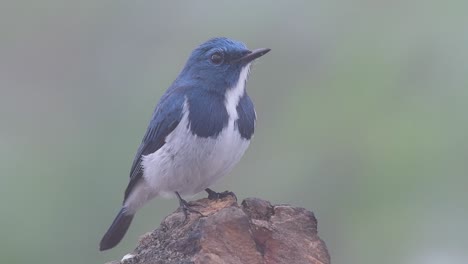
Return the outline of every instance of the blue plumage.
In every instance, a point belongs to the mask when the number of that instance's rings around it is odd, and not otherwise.
[[[256,116],[253,103],[249,96],[248,96],[246,91],[240,99],[239,103],[236,108],[238,115],[238,119],[236,122],[237,128],[242,138],[250,140],[254,133],[255,124]]]
[[[188,205],[179,195],[192,195],[204,190],[231,171],[243,155],[249,144],[254,132],[256,116],[253,103],[246,91],[246,83],[252,61],[267,53],[269,49],[248,50],[243,43],[225,38],[214,38],[202,44],[193,51],[180,74],[161,98],[154,111],[146,132],[135,156],[130,173],[130,181],[125,191],[123,206],[109,229],[101,240],[100,249],[105,250],[113,247],[119,243],[130,225],[136,211],[151,199],[158,196],[167,197],[177,195],[183,208]]]
[[[164,94],[154,111],[150,122],[139,148],[138,149],[130,171],[130,181],[125,191],[124,199],[124,203],[130,193],[137,182],[139,181],[143,174],[143,169],[141,165],[142,156],[153,153],[160,149],[165,143],[165,139],[168,134],[172,132],[179,123],[182,116],[183,105],[185,98],[186,87],[179,87],[178,88],[170,89]]]
[[[187,93],[187,98],[189,114],[188,116],[191,133],[203,138],[209,138],[207,137],[215,138],[228,124],[229,117],[224,104],[224,95],[214,92],[199,89],[198,91],[194,89]]]
[[[214,38],[202,44],[193,51],[190,56],[183,69],[175,81],[173,85],[178,86],[188,85],[198,89],[215,92],[224,95],[226,90],[234,86],[238,81],[240,72],[244,65],[237,63],[223,63],[219,65],[213,65],[209,58],[214,54],[217,53],[223,54],[224,61],[227,62],[237,59],[251,52],[243,43],[226,38]]]

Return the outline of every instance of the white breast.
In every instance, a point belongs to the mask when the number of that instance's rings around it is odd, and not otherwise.
[[[179,124],[173,132],[167,136],[165,145],[154,153],[143,157],[144,178],[152,191],[152,196],[159,196],[172,197],[176,191],[183,195],[193,195],[212,185],[215,181],[229,173],[239,161],[248,147],[250,141],[242,138],[234,125],[238,117],[236,108],[245,91],[245,83],[248,76],[250,64],[242,69],[238,83],[226,92],[225,104],[229,117],[228,127],[221,131],[217,138],[202,138],[193,134],[188,127],[188,104],[187,99],[184,104],[183,116]]]

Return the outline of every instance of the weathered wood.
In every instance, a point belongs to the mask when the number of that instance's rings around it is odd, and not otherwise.
[[[192,212],[184,222],[184,214],[179,210],[166,217],[158,228],[142,237],[133,253],[133,257],[110,263],[135,264],[175,264],[194,263],[265,264],[290,264],[299,263],[330,264],[330,258],[325,244],[319,237],[317,233],[317,222],[313,213],[305,209],[288,205],[272,205],[267,201],[256,198],[245,199],[239,206],[234,196],[228,196],[222,199],[216,200],[202,199],[192,203],[192,208],[202,213],[203,216]]]

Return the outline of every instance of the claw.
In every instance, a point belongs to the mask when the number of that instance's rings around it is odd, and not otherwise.
[[[188,216],[189,212],[196,213],[203,217],[205,216],[200,212],[196,210],[191,208],[190,204],[188,202],[181,198],[180,194],[177,192],[175,192],[179,200],[179,205],[183,212],[185,217],[185,222],[188,218]]]

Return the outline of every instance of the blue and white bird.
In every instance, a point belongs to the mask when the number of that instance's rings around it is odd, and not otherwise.
[[[193,51],[180,74],[161,98],[155,109],[145,135],[137,152],[130,173],[130,180],[125,192],[122,208],[100,242],[100,250],[107,250],[117,245],[125,234],[137,210],[154,197],[177,197],[185,213],[189,209],[186,201],[180,196],[191,196],[204,190],[212,197],[216,197],[217,193],[208,188],[219,179],[229,173],[239,161],[248,147],[254,132],[256,117],[254,106],[246,91],[246,83],[252,62],[267,53],[271,49],[258,49],[251,52],[243,43],[226,38],[214,38],[202,44]]]

